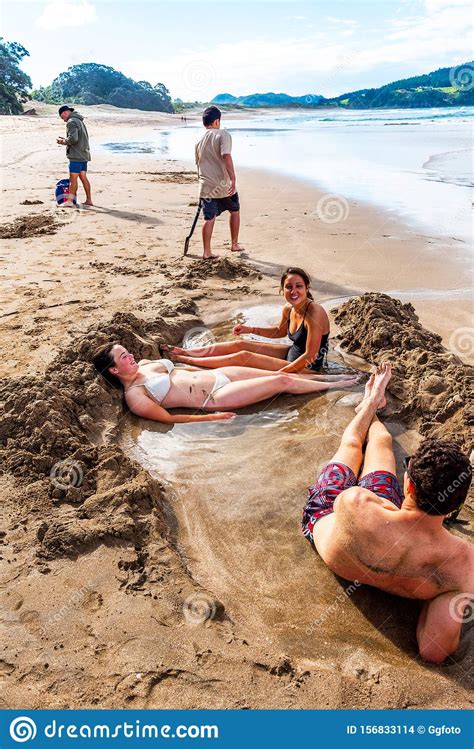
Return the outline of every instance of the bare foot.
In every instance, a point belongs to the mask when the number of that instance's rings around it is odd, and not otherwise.
[[[336,382],[330,384],[330,387],[337,388],[343,388],[350,387],[357,384],[359,380],[360,379],[356,376],[346,379]]]
[[[207,255],[203,255],[203,259],[205,260],[209,260],[216,259],[220,256],[217,255],[211,254]]]
[[[190,355],[189,352],[190,350],[175,346],[171,346],[166,344],[162,344],[161,349],[169,354],[176,355]]]
[[[355,411],[357,414],[363,406],[363,402],[370,397],[375,377],[375,373],[372,373],[369,378],[365,385],[364,394],[359,404],[356,406]]]
[[[391,364],[387,362],[379,366],[375,374],[370,396],[369,397],[377,401],[377,408],[382,408],[384,403],[386,405],[385,392],[386,388],[392,376],[392,371]]]
[[[373,388],[376,374],[377,370],[370,375],[369,379],[366,383],[363,397],[360,403],[356,406],[355,411],[357,414],[363,406],[364,401],[370,398]],[[387,403],[384,392],[381,398],[378,406],[376,411],[381,411],[386,407]]]
[[[232,243],[231,250],[233,252],[241,252],[245,251],[245,248],[244,248],[240,245],[237,243]]]
[[[73,208],[77,206],[73,203],[73,202],[68,200],[68,201],[63,202],[61,205],[62,208]]]
[[[90,201],[86,200],[83,204],[83,205],[88,206],[93,206],[93,205],[92,201]]]

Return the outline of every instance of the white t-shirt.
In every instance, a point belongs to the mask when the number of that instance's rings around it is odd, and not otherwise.
[[[231,135],[224,129],[207,129],[201,140],[195,146],[195,158],[198,169],[200,187],[199,198],[219,198],[228,197],[231,186],[231,182],[224,163],[223,156],[231,153],[232,143]]]

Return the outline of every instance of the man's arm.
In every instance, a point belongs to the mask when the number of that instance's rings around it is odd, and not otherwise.
[[[171,414],[161,406],[154,402],[147,396],[134,398],[133,404],[127,403],[131,411],[137,416],[167,424],[176,424],[230,420],[236,415],[232,412],[220,412],[200,414]]]
[[[441,594],[435,598],[425,603],[420,614],[417,627],[417,638],[420,655],[423,660],[435,663],[441,663],[458,648],[463,618],[464,610],[474,597],[474,593],[462,593],[458,591],[452,591]]]
[[[228,174],[231,181],[231,185],[229,191],[229,197],[235,193],[236,179],[234,167],[232,157],[230,153],[222,156]]]
[[[63,141],[66,146],[72,145],[78,142],[79,138],[79,127],[77,123],[73,121],[67,123],[67,136]]]

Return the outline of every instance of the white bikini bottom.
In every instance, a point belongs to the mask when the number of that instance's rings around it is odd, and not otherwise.
[[[215,379],[214,384],[212,390],[206,398],[201,408],[204,409],[207,405],[210,400],[217,391],[232,381],[224,374],[218,370],[214,371]]]

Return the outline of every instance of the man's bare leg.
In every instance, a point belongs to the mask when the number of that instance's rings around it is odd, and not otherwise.
[[[363,466],[360,475],[361,478],[374,471],[381,470],[395,474],[396,468],[396,462],[392,445],[392,438],[385,425],[381,423],[376,415],[375,415],[369,428],[367,436],[367,442],[364,457]],[[364,400],[369,398],[372,391],[374,379],[372,375],[365,387]],[[387,403],[384,396],[380,409]],[[361,408],[363,401],[356,407],[356,413]]]
[[[76,198],[78,185],[78,179],[79,175],[76,173],[71,173],[70,171],[69,178],[70,183],[69,186],[69,192],[67,200],[61,204],[61,207],[74,207],[74,199]]]
[[[355,475],[358,476],[363,459],[363,448],[369,429],[378,409],[385,398],[385,390],[391,377],[391,364],[381,364],[376,373],[370,377],[370,388],[366,390],[366,396],[359,406],[356,414],[343,433],[340,446],[330,462],[339,462],[351,468]]]
[[[392,438],[385,425],[380,422],[377,416],[374,416],[368,432],[363,465],[361,473],[361,478],[374,471],[385,471],[396,474],[396,462],[393,450],[392,442]]]
[[[231,250],[234,252],[244,251],[244,248],[240,246],[238,242],[240,225],[240,211],[230,212],[230,217],[229,222],[231,238]]]
[[[203,259],[209,259],[217,256],[212,254],[211,249],[211,240],[214,226],[215,222],[215,218],[210,220],[205,220],[203,226],[202,230],[203,248]]]
[[[87,176],[87,171],[80,171],[79,177],[81,181],[85,191],[86,195],[86,200],[84,204],[89,206],[93,206],[91,195],[91,186]]]

